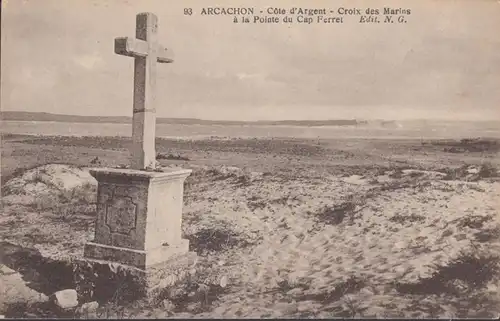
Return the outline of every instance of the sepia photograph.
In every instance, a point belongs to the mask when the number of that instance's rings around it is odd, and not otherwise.
[[[277,0],[2,0],[1,5],[1,74],[0,318],[69,318],[73,319],[162,318],[305,318],[499,318],[500,306],[500,0],[327,0],[307,1]]]

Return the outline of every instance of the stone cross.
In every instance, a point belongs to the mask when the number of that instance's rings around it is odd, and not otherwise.
[[[189,251],[189,240],[182,237],[182,217],[184,182],[192,170],[177,168],[168,168],[161,171],[151,171],[155,166],[155,108],[154,103],[156,75],[156,62],[169,63],[173,61],[165,56],[166,50],[157,43],[157,17],[150,13],[137,14],[137,22],[136,38],[115,38],[115,53],[135,58],[133,125],[133,160],[131,169],[96,168],[89,171],[96,178],[98,185],[97,191],[95,233],[94,239],[86,243],[84,249],[84,261],[91,264],[91,270],[100,270],[99,266],[113,264],[109,269],[112,273],[120,272],[120,278],[125,276],[114,264],[118,264],[127,272],[140,278],[125,277],[129,291],[120,291],[108,283],[99,281],[104,276],[94,275],[97,279],[85,279],[96,286],[95,291],[104,291],[118,294],[124,292],[133,292],[145,290],[147,295],[154,294],[162,280],[177,280],[185,271],[189,271],[196,253]],[[101,284],[102,290],[97,289],[97,284]]]
[[[158,21],[157,16],[151,13],[141,13],[136,16],[136,38],[125,37],[115,38],[115,53],[121,55],[132,57],[135,59],[134,70],[134,85],[133,118],[132,138],[133,142],[132,151],[132,169],[155,169],[156,158],[155,145],[156,112],[155,105],[156,83],[156,63],[173,63],[172,59],[167,58],[165,48],[158,44],[157,37]]]

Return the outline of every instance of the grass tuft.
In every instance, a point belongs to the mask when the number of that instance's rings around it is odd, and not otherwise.
[[[190,235],[186,235],[190,242],[190,250],[195,251],[199,254],[218,252],[236,247],[244,248],[252,244],[246,240],[236,232],[226,226],[222,226],[220,227],[202,228],[195,233]]]
[[[183,156],[179,154],[174,154],[158,153],[156,156],[156,160],[176,160],[185,161],[189,161],[191,160],[187,157]]]
[[[338,225],[342,223],[347,219],[349,219],[349,223],[352,223],[358,210],[358,201],[349,199],[339,204],[332,206],[326,206],[321,209],[316,215],[316,219],[321,223],[332,225]]]
[[[489,254],[484,254],[471,252],[461,252],[459,256],[446,265],[436,266],[436,271],[428,278],[423,278],[415,283],[396,283],[396,290],[403,294],[416,294],[429,295],[433,294],[440,295],[442,294],[447,295],[460,296],[475,290],[483,288],[487,285],[487,283],[497,277],[500,271],[499,264],[499,257]]]

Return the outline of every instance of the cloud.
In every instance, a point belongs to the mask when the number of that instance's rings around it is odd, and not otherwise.
[[[88,70],[92,70],[97,68],[103,64],[103,60],[100,54],[96,53],[92,54],[91,54],[76,56],[72,59],[76,64]]]
[[[267,77],[263,74],[255,73],[256,74],[248,73],[237,73],[236,76],[239,80],[265,80],[266,78]]]
[[[51,89],[55,86],[58,80],[58,76],[54,71],[43,66],[22,66],[14,73],[9,73],[9,81],[12,86],[9,86],[16,91],[22,92],[23,91],[31,93],[34,91],[43,91]],[[23,90],[23,88],[29,88],[29,91]]]

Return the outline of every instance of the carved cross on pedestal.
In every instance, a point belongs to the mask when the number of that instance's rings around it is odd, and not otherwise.
[[[155,105],[156,83],[156,63],[173,63],[172,59],[167,58],[165,48],[158,44],[157,38],[158,20],[155,14],[149,13],[142,13],[137,15],[136,20],[136,38],[123,37],[115,39],[115,53],[121,55],[132,57],[135,59],[134,72],[134,87],[133,120],[132,138],[133,142],[132,153],[132,162],[131,167],[134,169],[155,169],[156,156],[155,147],[155,142],[156,112]]]

